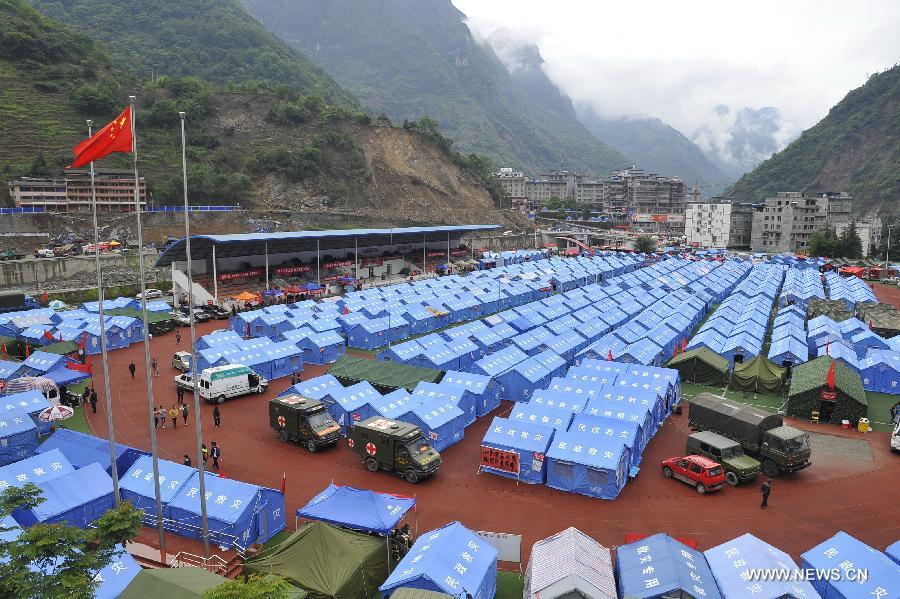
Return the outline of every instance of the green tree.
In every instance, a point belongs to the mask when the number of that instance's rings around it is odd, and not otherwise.
[[[651,253],[656,251],[656,243],[650,236],[641,235],[636,238],[634,242],[634,247],[635,251],[643,253]]]
[[[825,229],[816,231],[811,235],[807,248],[810,256],[833,257],[839,257],[840,249],[840,241],[834,229],[830,227],[826,227]]]
[[[355,123],[359,125],[366,126],[371,125],[372,119],[370,115],[365,112],[359,111],[352,114],[352,119]]]
[[[41,150],[32,162],[29,168],[29,176],[38,178],[49,176],[49,167],[42,151]]]
[[[118,545],[135,538],[140,528],[142,514],[128,502],[123,502],[119,507],[107,512],[95,522],[96,527],[86,530],[62,524],[37,524],[26,529],[14,540],[0,540],[0,596],[22,599],[42,599],[48,597],[65,597],[69,599],[93,599],[96,586],[94,576],[110,562]],[[22,487],[7,487],[0,495],[0,519],[10,516],[14,509],[32,509],[45,501],[36,485],[30,483]],[[36,576],[32,567],[44,573]]]
[[[244,578],[231,580],[204,593],[203,599],[281,599],[286,597],[290,586],[284,579],[272,575],[266,576],[255,575]]]
[[[862,257],[863,253],[862,242],[856,227],[855,221],[851,220],[848,226],[843,230],[838,243],[838,257],[842,257],[852,259],[857,259]]]

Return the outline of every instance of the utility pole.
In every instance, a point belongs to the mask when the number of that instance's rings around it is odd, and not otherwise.
[[[893,224],[887,225],[888,231],[888,239],[886,251],[885,268],[885,275],[889,277],[890,270],[890,266],[889,259],[891,243],[891,235],[893,228],[897,225]]]

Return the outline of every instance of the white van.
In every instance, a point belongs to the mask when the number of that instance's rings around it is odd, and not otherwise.
[[[252,393],[264,393],[268,386],[268,382],[248,367],[241,365],[227,365],[204,369],[201,374],[198,389],[199,395],[210,403],[223,403],[226,399]]]

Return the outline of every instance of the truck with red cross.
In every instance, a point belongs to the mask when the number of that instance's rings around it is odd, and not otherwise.
[[[294,393],[274,398],[269,401],[270,426],[275,430],[281,440],[285,442],[295,442],[306,446],[310,452],[314,452],[323,447],[336,444],[340,437],[339,427],[321,402]]]
[[[409,483],[416,484],[420,480],[434,474],[442,464],[440,454],[431,446],[420,428],[412,424],[379,416],[375,416],[357,424],[348,430],[348,445],[360,458],[367,469],[372,472],[383,470],[392,471],[401,476]]]

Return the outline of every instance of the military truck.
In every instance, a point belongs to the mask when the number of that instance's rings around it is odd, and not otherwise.
[[[368,470],[374,473],[380,469],[392,471],[403,477],[412,484],[435,473],[442,464],[439,453],[431,447],[420,428],[408,423],[375,416],[359,423],[349,429],[348,445],[362,460]]]
[[[686,453],[700,455],[709,458],[722,465],[726,471],[725,480],[731,486],[756,479],[762,466],[759,461],[745,454],[741,445],[737,442],[713,432],[703,431],[691,434],[687,439],[686,448]]]
[[[339,427],[320,401],[304,397],[298,394],[290,394],[275,398],[269,401],[270,426],[276,431],[280,439],[285,442],[290,441],[305,445],[310,452],[316,452],[319,448],[336,444],[340,437]]]
[[[809,466],[811,454],[809,437],[807,433],[793,427],[784,425],[782,417],[760,409],[717,397],[707,393],[702,393],[689,400],[689,426],[695,430],[713,432],[738,442],[748,454],[761,462],[763,472],[770,477],[801,470]]]

